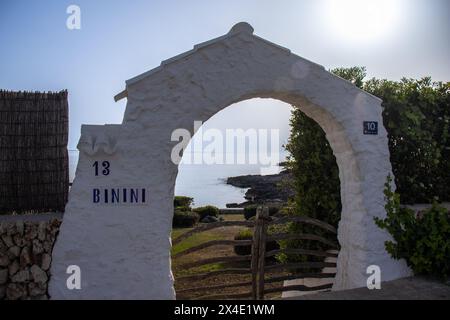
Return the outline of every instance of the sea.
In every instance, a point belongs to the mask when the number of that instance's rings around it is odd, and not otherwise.
[[[256,164],[186,164],[181,162],[176,182],[175,191],[175,195],[180,195],[192,197],[194,201],[193,207],[197,207],[207,205],[213,205],[221,208],[225,208],[227,203],[239,203],[245,201],[244,196],[247,189],[234,187],[226,184],[227,177],[255,174],[275,174],[280,172],[281,167],[277,166],[267,167]],[[73,181],[78,161],[78,151],[72,150],[69,153],[69,180]]]

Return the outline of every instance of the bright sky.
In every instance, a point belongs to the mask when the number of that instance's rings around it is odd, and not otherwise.
[[[69,148],[74,149],[78,141],[81,124],[121,123],[127,99],[115,104],[112,97],[123,90],[126,80],[159,65],[161,61],[188,50],[196,44],[224,34],[237,22],[246,21],[253,26],[257,35],[288,48],[297,54],[322,65],[328,69],[340,66],[367,66],[369,76],[397,80],[404,76],[417,78],[428,75],[437,80],[450,81],[450,0],[311,0],[275,1],[252,0],[128,1],[97,1],[79,0],[42,1],[0,0],[0,88],[12,90],[69,90],[70,114],[70,131]],[[248,126],[260,126],[263,118],[273,119],[274,123],[286,123],[287,112],[268,107],[266,111],[248,117]],[[71,3],[81,7],[81,30],[66,29],[67,8]],[[217,123],[231,123],[242,110],[232,108],[216,119]]]

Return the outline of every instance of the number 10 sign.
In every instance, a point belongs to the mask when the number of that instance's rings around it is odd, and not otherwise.
[[[364,121],[363,124],[363,134],[366,135],[377,135],[378,133],[378,122],[376,121]]]

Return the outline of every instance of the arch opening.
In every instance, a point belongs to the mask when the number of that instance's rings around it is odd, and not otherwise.
[[[249,174],[258,175],[277,174],[281,170],[278,164],[286,159],[285,145],[289,139],[291,106],[278,100],[253,98],[230,105],[217,113],[201,124],[198,131],[193,135],[184,152],[178,170],[175,189],[175,195],[186,195],[194,198],[194,206],[213,205],[223,208],[229,203],[243,202],[245,187],[241,190],[226,184],[226,178]],[[207,196],[205,188],[213,187],[207,192],[216,193],[213,198]],[[226,193],[222,198],[215,200],[215,196],[222,197],[221,192]],[[197,156],[201,154],[201,159]]]
[[[227,177],[250,174],[257,175],[265,175],[270,174],[275,177],[283,169],[277,165],[285,161],[287,153],[285,146],[290,136],[291,128],[290,124],[293,108],[300,109],[278,99],[266,98],[250,98],[230,105],[219,111],[206,120],[190,140],[178,169],[175,191],[175,196],[188,197],[193,198],[192,211],[196,211],[195,207],[201,207],[209,205],[217,206],[221,209],[225,208],[222,198],[216,201],[214,190],[221,192],[230,192],[234,187],[227,186],[224,181]],[[201,272],[209,269],[222,270],[228,267],[235,268],[247,266],[241,262],[236,262],[225,264],[216,263],[205,268],[182,269],[183,264],[204,259],[217,258],[221,255],[239,257],[232,247],[223,246],[217,248],[208,248],[197,253],[181,257],[172,258],[172,271],[174,275],[177,294],[177,298],[185,299],[198,298],[205,295],[204,291],[192,292],[184,292],[189,287],[199,287],[211,285],[211,278],[195,279],[190,282],[176,280],[179,276]],[[236,164],[237,156],[232,156],[232,162],[228,163],[226,157],[219,156],[212,162],[195,162],[195,154],[206,149],[193,150],[193,145],[212,144],[210,137],[226,140],[229,136],[225,134],[226,129],[232,131],[240,128],[245,136],[245,147],[239,151],[246,154],[241,164]],[[213,239],[231,240],[252,230],[245,227],[217,228],[202,235],[195,234],[188,242],[177,243],[172,249],[172,254],[178,254],[181,249],[185,250]],[[279,129],[283,127],[284,131],[276,136],[279,141],[276,145],[277,153],[275,163],[277,167],[270,167],[271,170],[260,170],[265,166],[257,161],[251,165],[249,153],[272,152],[273,146],[267,134],[263,133],[262,137],[258,137],[258,129]],[[244,198],[243,192],[237,191],[228,201],[241,202],[240,207],[250,207],[263,204],[270,207],[271,212],[277,209],[282,209],[277,216],[281,218],[283,210],[289,210],[291,214],[295,211],[286,198],[281,201],[265,198]],[[224,275],[212,278],[214,284],[236,282],[243,279],[243,275]],[[334,277],[323,279],[298,279],[296,284],[323,285],[333,281]],[[249,132],[252,128],[255,132],[254,136],[270,145],[268,150],[257,150],[260,144],[249,141],[252,136]],[[172,231],[173,240],[184,232],[193,230],[176,222]],[[289,200],[293,200],[295,190],[290,185],[287,191],[288,175],[281,175],[283,180],[284,195],[289,194]],[[244,212],[220,216],[227,221],[245,221]],[[178,187],[181,178],[183,183],[187,183],[186,179],[194,179],[194,188],[203,188],[200,193],[196,190],[192,191],[186,186]],[[303,241],[303,249],[321,249],[314,241]],[[226,142],[222,141],[218,144],[222,153],[229,153]],[[210,169],[222,171],[210,179],[205,179],[201,176],[211,174]],[[284,241],[283,246],[293,248],[299,248],[298,241],[288,243]],[[176,215],[180,214],[178,206],[185,199],[181,198],[174,202]],[[324,257],[308,257],[307,261],[324,262]],[[249,120],[248,115],[257,113],[261,121]],[[287,231],[295,234],[301,226],[291,227]],[[287,257],[291,262],[307,256],[300,257],[294,255]],[[233,292],[245,292],[246,287],[232,288]],[[268,263],[273,264],[280,262],[279,258],[268,259]],[[299,294],[298,292],[286,291],[283,295],[290,296]],[[330,268],[321,270],[313,270],[313,272],[331,272]],[[213,194],[207,196],[207,201],[197,199],[205,197],[204,192]],[[274,272],[272,276],[290,274],[285,272],[280,273]],[[280,248],[279,243],[272,243],[276,248]],[[320,230],[313,228],[311,230],[313,234]],[[227,292],[226,288],[221,288],[220,292]],[[209,130],[214,131],[213,134],[208,135]],[[183,170],[191,170],[187,175]],[[276,118],[277,113],[284,116]],[[234,148],[231,153],[239,152]],[[285,284],[293,284],[292,280]],[[273,296],[280,297],[280,293]],[[184,161],[188,157],[190,161]],[[325,262],[331,262],[329,258]],[[239,116],[243,118],[237,120]],[[175,220],[179,220],[175,215]]]

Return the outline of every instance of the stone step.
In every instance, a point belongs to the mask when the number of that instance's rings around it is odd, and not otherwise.
[[[289,280],[284,281],[283,286],[298,285],[303,285],[309,287],[319,286],[329,284],[334,282],[334,278],[307,278],[303,279],[299,279]],[[329,290],[330,289],[322,289],[324,290],[306,291],[286,291],[282,292],[282,298],[290,298],[297,297],[305,295],[312,294]],[[322,269],[321,273],[336,273],[337,269],[334,267],[326,267]],[[326,257],[324,261],[325,262],[337,263],[337,257]],[[326,252],[336,254],[339,252],[336,250],[329,250]]]

